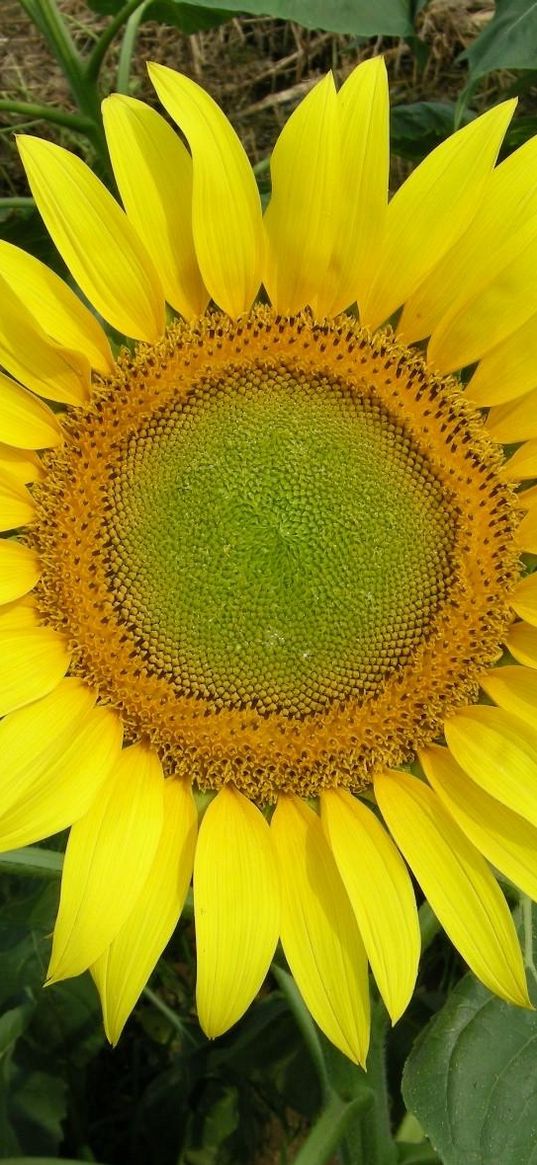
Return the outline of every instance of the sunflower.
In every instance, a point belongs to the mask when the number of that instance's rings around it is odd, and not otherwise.
[[[36,205],[81,295],[35,258],[7,242],[0,243],[1,468],[0,653],[1,848],[6,851],[70,828],[48,979],[54,982],[90,969],[101,995],[106,1033],[114,1043],[178,921],[193,876],[199,1021],[212,1038],[239,1020],[264,981],[278,940],[308,1008],[328,1037],[354,1061],[365,1063],[369,1034],[368,963],[393,1021],[404,1011],[415,985],[420,942],[412,873],[463,959],[490,990],[518,1005],[528,1005],[521,950],[495,871],[537,899],[537,578],[530,571],[537,544],[537,458],[537,238],[536,137],[495,165],[515,103],[508,100],[458,130],[421,163],[388,203],[388,95],[384,63],[376,58],[357,67],[337,92],[330,74],[309,92],[280,133],[271,160],[272,195],[263,217],[255,178],[236,134],[214,101],[195,83],[165,66],[149,66],[158,97],[190,148],[161,115],[137,99],[113,94],[102,105],[111,161],[123,208],[77,156],[49,142],[22,135],[19,148]]]

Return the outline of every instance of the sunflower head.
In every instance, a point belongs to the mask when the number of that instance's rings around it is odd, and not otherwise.
[[[519,487],[537,472],[530,412],[534,326],[523,273],[537,243],[537,199],[527,192],[534,141],[497,167],[494,162],[514,105],[508,101],[458,131],[421,164],[388,204],[388,88],[382,59],[355,68],[338,92],[330,75],[314,87],[285,125],[271,157],[272,196],[263,217],[252,171],[237,136],[212,99],[194,82],[158,65],[150,69],[159,98],[189,147],[162,116],[138,100],[116,95],[103,102],[104,123],[122,208],[79,159],[49,142],[20,138],[21,155],[41,216],[84,297],[104,320],[134,343],[114,355],[105,330],[79,297],[35,258],[0,242],[0,278],[7,308],[0,330],[5,465],[0,486],[2,528],[18,535],[0,543],[0,631],[7,666],[0,676],[0,743],[10,762],[10,778],[0,800],[0,842],[5,850],[71,826],[50,970],[53,980],[90,969],[101,994],[107,1033],[115,1040],[176,923],[194,870],[199,1020],[212,1037],[238,1020],[264,980],[278,938],[308,1006],[329,1037],[353,1059],[364,1062],[368,1045],[368,961],[393,1019],[403,1011],[415,983],[419,946],[416,906],[405,858],[454,942],[482,981],[507,1000],[527,1003],[520,951],[509,912],[487,860],[531,895],[537,887],[537,809],[530,790],[537,773],[535,717],[537,594],[524,552],[537,552],[534,493]],[[209,794],[198,837],[196,793]],[[466,389],[456,373],[474,366]],[[508,460],[501,442],[521,443]]]
[[[188,775],[201,788],[217,789],[230,780],[259,804],[274,802],[280,792],[315,795],[324,787],[362,788],[380,765],[408,760],[442,730],[442,717],[477,695],[479,672],[497,657],[510,614],[507,598],[516,573],[515,504],[496,449],[454,382],[433,375],[387,333],[377,340],[348,320],[319,326],[307,315],[286,319],[267,308],[257,308],[237,324],[214,315],[197,325],[176,324],[150,353],[120,359],[116,377],[98,389],[92,402],[69,418],[69,441],[48,457],[46,483],[36,491],[37,516],[30,535],[44,569],[35,595],[44,620],[65,634],[72,651],[71,668],[119,710],[131,739],[150,740],[170,774]]]

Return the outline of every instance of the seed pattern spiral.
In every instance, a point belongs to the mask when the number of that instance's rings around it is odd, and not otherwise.
[[[284,790],[312,796],[325,786],[364,787],[377,767],[410,761],[416,748],[440,736],[444,717],[477,697],[480,672],[497,658],[510,616],[509,593],[518,575],[515,500],[501,476],[501,456],[453,379],[438,377],[387,333],[373,337],[347,318],[323,326],[305,316],[285,320],[261,306],[236,323],[216,313],[192,325],[174,324],[160,344],[120,356],[115,377],[102,381],[87,409],[69,410],[64,420],[65,444],[47,455],[45,480],[35,489],[38,513],[29,538],[41,557],[44,572],[36,594],[41,620],[65,633],[73,654],[72,669],[121,713],[128,739],[151,741],[168,770],[187,774],[202,787],[217,789],[228,779],[261,804]]]

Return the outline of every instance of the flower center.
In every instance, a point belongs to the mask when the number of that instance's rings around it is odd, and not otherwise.
[[[305,316],[283,321],[269,309],[258,308],[237,324],[215,314],[192,326],[175,324],[161,344],[120,358],[116,377],[98,386],[91,406],[67,414],[65,446],[47,456],[47,477],[37,492],[39,515],[31,536],[44,565],[37,597],[43,620],[68,634],[75,670],[121,713],[129,738],[151,740],[169,769],[187,773],[205,787],[216,788],[229,778],[260,802],[285,789],[312,795],[325,785],[362,786],[377,765],[399,763],[441,732],[444,715],[477,696],[479,672],[496,658],[509,617],[508,594],[517,573],[513,501],[499,474],[499,456],[452,381],[432,376],[421,360],[384,334],[374,339],[349,321],[319,326]]]
[[[184,401],[172,401],[146,420],[120,447],[109,496],[110,566],[121,594],[117,612],[138,637],[144,657],[156,659],[178,691],[220,701],[224,707],[252,706],[264,711],[302,716],[359,693],[378,692],[388,674],[404,664],[426,634],[450,579],[455,522],[445,492],[426,459],[374,395],[360,396],[341,380],[267,361],[228,367],[224,376],[203,378]]]

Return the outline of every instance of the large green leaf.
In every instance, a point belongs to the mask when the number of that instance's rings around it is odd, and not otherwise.
[[[189,3],[182,3],[182,0],[152,0],[144,8],[143,21],[153,20],[176,27],[185,35],[189,35],[218,26],[231,18],[232,13],[219,7],[214,9],[199,6]]]
[[[483,31],[462,55],[462,59],[468,60],[470,69],[470,79],[472,83],[485,74],[496,69],[528,69],[535,70],[537,55],[537,0],[496,0],[496,10],[493,18]]]
[[[209,11],[224,8],[229,11],[293,21],[305,27],[365,37],[383,35],[407,37],[414,33],[412,14],[414,10],[413,0],[356,0],[270,0],[224,0],[203,0],[198,3],[194,0],[185,5],[178,0],[165,0],[167,14],[160,18],[168,21],[171,7],[190,9],[185,15],[194,24],[194,9],[200,9],[200,19],[208,23],[198,23],[197,28],[209,27]],[[101,13],[116,13],[122,6],[121,0],[88,0],[90,8]],[[156,3],[149,6],[151,11],[156,11]],[[178,13],[173,23],[178,24],[180,17]]]
[[[216,27],[232,15],[229,11],[224,11],[222,3],[209,6],[177,0],[140,0],[139,8],[143,8],[142,21],[154,20],[174,26],[186,35],[190,35],[209,28]],[[124,5],[122,0],[87,0],[88,6],[95,12],[101,15],[115,16]]]
[[[224,3],[227,9],[262,16],[294,21],[304,27],[361,36],[387,35],[396,36],[411,36],[414,31],[412,19],[412,0],[375,0],[375,4],[368,0],[321,0],[232,0]],[[203,6],[207,8],[222,7],[218,0],[204,0]]]
[[[537,1138],[537,1013],[510,1006],[494,997],[468,974],[457,986],[444,1006],[418,1039],[406,1065],[403,1081],[403,1093],[408,1109],[415,1114],[445,1165],[525,1165],[535,1165]]]

